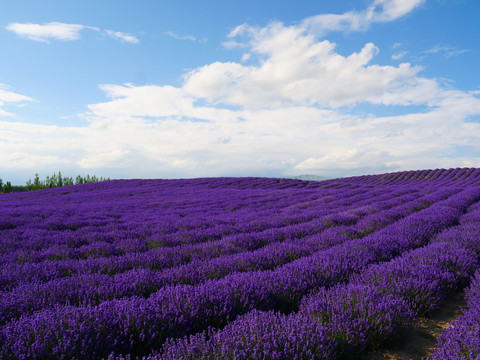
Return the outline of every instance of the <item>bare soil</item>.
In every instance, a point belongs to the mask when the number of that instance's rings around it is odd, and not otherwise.
[[[449,296],[446,301],[442,304],[440,309],[431,314],[429,318],[421,318],[417,319],[416,326],[407,333],[402,341],[393,347],[383,348],[376,351],[371,351],[358,358],[361,360],[419,360],[430,356],[436,344],[436,339],[445,328],[454,320],[462,314],[462,307],[465,307],[464,291],[460,291]]]

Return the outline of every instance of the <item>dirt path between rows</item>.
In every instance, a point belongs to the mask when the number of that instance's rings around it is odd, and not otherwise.
[[[465,307],[464,292],[461,291],[449,296],[446,301],[442,305],[440,309],[432,314],[430,318],[419,318],[417,322],[417,326],[409,332],[401,343],[394,347],[381,349],[377,351],[368,352],[358,359],[363,360],[419,360],[428,356],[431,354],[431,350],[436,344],[436,339],[448,324],[462,314],[461,307]]]

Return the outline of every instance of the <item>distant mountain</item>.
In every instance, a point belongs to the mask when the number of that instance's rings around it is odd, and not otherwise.
[[[332,179],[331,177],[320,176],[316,175],[306,174],[301,174],[303,175],[294,176],[290,175],[282,176],[285,178],[301,180],[316,181],[321,181],[325,180]]]

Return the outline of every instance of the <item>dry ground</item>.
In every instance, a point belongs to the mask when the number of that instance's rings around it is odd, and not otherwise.
[[[394,347],[382,349],[375,351],[368,352],[359,360],[419,360],[430,355],[432,347],[436,346],[436,338],[439,336],[443,329],[447,327],[449,323],[462,314],[461,308],[465,307],[464,292],[460,291],[450,296],[438,311],[434,312],[430,318],[420,318],[417,323],[416,327],[407,334],[402,342]]]

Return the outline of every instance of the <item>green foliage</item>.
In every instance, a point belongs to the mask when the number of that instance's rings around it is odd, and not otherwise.
[[[12,186],[10,182],[8,181],[7,181],[4,186],[3,184],[2,192],[4,193],[8,193],[12,192]]]
[[[29,191],[36,190],[58,187],[95,182],[104,181],[110,180],[110,178],[104,178],[102,177],[98,178],[94,175],[92,176],[88,175],[84,177],[77,175],[75,179],[72,177],[66,177],[62,176],[60,170],[57,175],[55,172],[52,176],[47,176],[44,181],[40,180],[39,175],[35,174],[34,180],[28,180],[24,188]]]
[[[42,188],[42,185],[40,180],[38,174],[35,174],[34,185],[34,189],[38,189]]]
[[[83,184],[84,180],[84,179],[81,175],[77,175],[75,182],[75,184]]]
[[[11,192],[15,193],[18,192],[24,192],[28,191],[26,187],[25,186],[13,185],[11,187]]]

